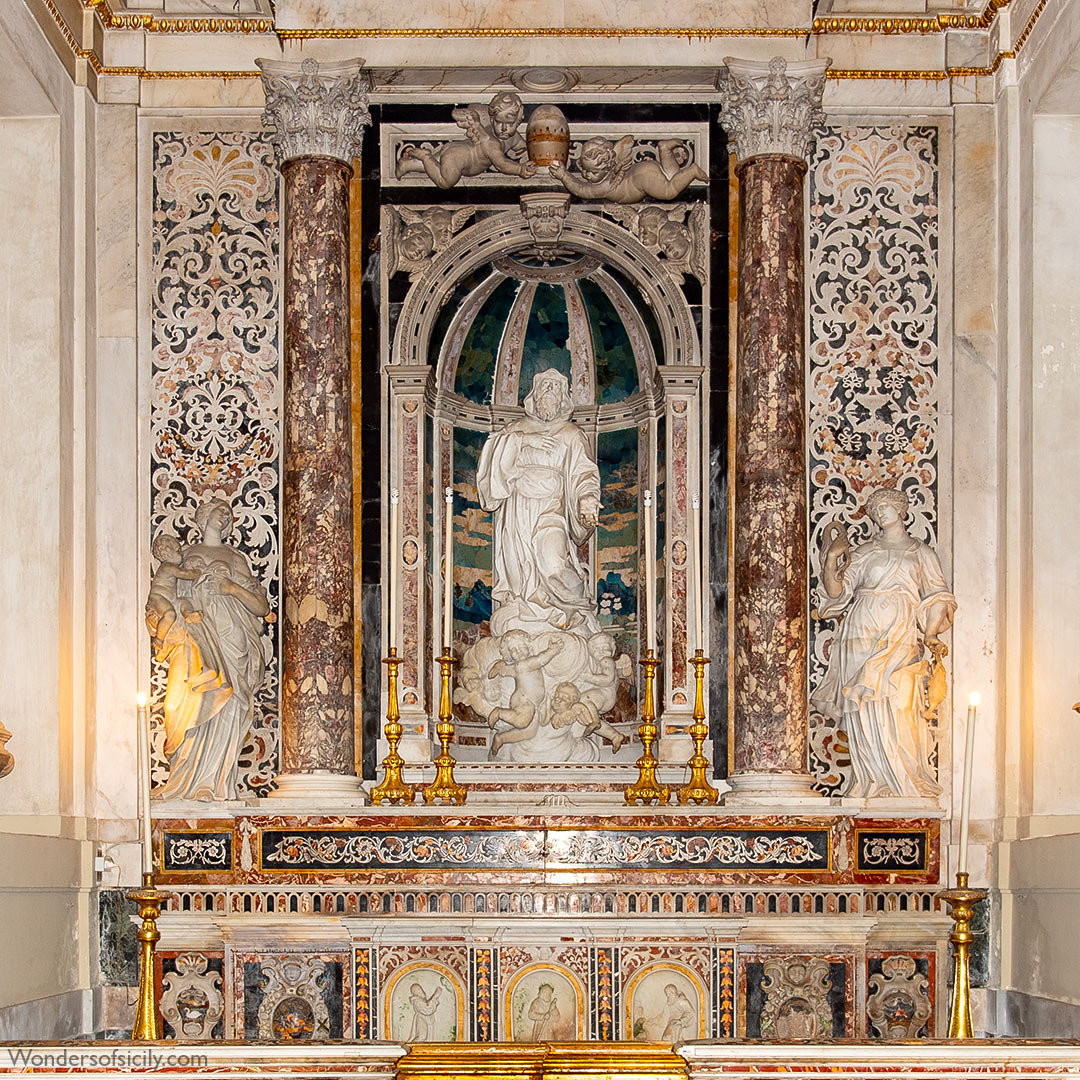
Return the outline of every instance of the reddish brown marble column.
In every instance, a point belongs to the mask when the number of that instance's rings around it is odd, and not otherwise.
[[[282,628],[281,771],[277,780],[279,796],[304,797],[355,795],[359,786],[354,767],[353,530],[349,253],[351,158],[359,155],[361,130],[368,117],[358,63],[285,65],[263,62],[267,107],[264,122],[274,124],[284,160],[284,354],[282,526]]]
[[[728,60],[723,119],[739,158],[739,219],[737,345],[735,398],[733,639],[734,648],[731,678],[734,708],[730,781],[735,797],[774,799],[812,792],[807,760],[807,599],[804,318],[804,178],[825,64],[791,72],[782,60],[763,65]]]

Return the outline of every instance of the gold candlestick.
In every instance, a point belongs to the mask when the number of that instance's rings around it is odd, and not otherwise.
[[[402,771],[404,760],[398,753],[397,748],[404,730],[401,724],[398,700],[398,670],[401,660],[397,655],[396,647],[390,646],[388,657],[383,660],[388,670],[388,704],[384,732],[389,749],[383,762],[384,780],[370,792],[372,804],[395,803],[413,804],[415,796],[415,789],[404,781]]]
[[[707,775],[709,762],[703,753],[703,745],[708,735],[704,705],[704,669],[709,660],[699,647],[690,661],[694,665],[696,687],[693,714],[693,723],[688,731],[693,743],[693,753],[688,763],[691,773],[689,781],[675,792],[679,803],[716,804],[719,792],[709,782]]]
[[[154,972],[155,947],[161,936],[156,925],[162,905],[172,894],[154,888],[153,873],[143,873],[143,887],[127,891],[127,898],[136,902],[142,922],[136,936],[140,944],[138,998],[132,1036],[136,1040],[161,1040],[162,1036],[160,1019],[157,1005]]]
[[[669,788],[659,784],[656,775],[657,761],[652,752],[652,746],[658,735],[654,705],[654,690],[655,672],[660,662],[655,656],[653,649],[649,649],[646,657],[640,661],[645,671],[644,701],[639,733],[643,749],[642,755],[636,762],[639,772],[637,781],[625,789],[624,796],[627,804],[640,803],[645,804],[650,802],[667,803],[671,797]]]
[[[968,873],[957,872],[957,886],[938,895],[950,906],[950,915],[955,924],[949,938],[954,952],[953,984],[951,993],[948,1038],[967,1039],[974,1038],[970,1007],[970,973],[969,952],[974,936],[970,928],[975,903],[987,896],[986,890],[968,888]]]
[[[440,798],[461,806],[467,799],[467,789],[456,782],[453,771],[455,760],[449,751],[449,745],[454,733],[451,698],[451,682],[452,668],[456,661],[452,654],[452,647],[448,643],[444,648],[444,655],[437,658],[440,667],[441,681],[440,703],[436,731],[442,749],[435,761],[436,775],[432,783],[424,787],[422,792],[425,804],[429,804]]]

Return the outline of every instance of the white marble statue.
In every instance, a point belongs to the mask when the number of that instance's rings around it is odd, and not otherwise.
[[[173,537],[159,537],[152,550],[160,562],[147,598],[146,619],[155,647],[156,658],[169,664],[164,707],[165,751],[171,763],[167,783],[154,794],[159,799],[228,800],[236,798],[237,759],[252,722],[255,695],[263,679],[267,660],[263,618],[270,611],[265,591],[252,574],[245,555],[223,542],[234,521],[228,503],[213,498],[200,505],[194,517],[202,539],[183,548]]]
[[[939,637],[950,626],[957,601],[947,587],[938,557],[930,547],[909,535],[903,526],[909,503],[902,491],[880,487],[867,498],[866,511],[881,532],[852,551],[843,527],[833,530],[824,554],[817,608],[822,619],[843,616],[833,637],[826,676],[812,697],[813,706],[837,722],[847,733],[853,770],[847,794],[859,797],[884,796],[935,797],[940,791],[929,761],[929,732],[922,708],[929,665],[922,655],[924,646],[935,657],[945,651]]]
[[[538,373],[524,402],[525,415],[492,435],[484,445],[476,474],[481,507],[494,513],[494,569],[492,634],[496,636],[516,627],[535,632],[552,629],[598,631],[599,626],[585,568],[578,562],[577,549],[597,527],[600,502],[600,475],[583,434],[570,420],[572,406],[567,380],[562,374],[552,369]]]
[[[463,658],[456,700],[471,705],[493,728],[490,756],[499,760],[560,763],[597,761],[602,738],[617,751],[624,738],[601,717],[614,706],[619,675],[613,642],[599,627],[593,585],[576,552],[597,526],[600,503],[600,475],[583,433],[570,421],[572,406],[566,377],[552,369],[538,373],[524,402],[525,414],[491,436],[482,450],[477,475],[480,504],[494,515],[493,604],[491,635],[469,648]],[[563,689],[556,705],[556,688],[565,683],[577,695],[571,702]]]

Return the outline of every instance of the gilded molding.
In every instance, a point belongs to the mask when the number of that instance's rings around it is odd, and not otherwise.
[[[705,28],[681,27],[621,28],[417,28],[275,29],[270,19],[158,19],[152,16],[113,12],[107,0],[82,0],[85,9],[95,11],[106,29],[137,29],[165,33],[274,33],[279,41],[362,38],[429,38],[452,37],[497,38],[593,37],[604,38],[641,37],[681,37],[705,40],[721,37],[799,38],[843,33],[924,34],[959,29],[990,29],[998,12],[1009,6],[1012,0],[990,0],[979,15],[946,12],[927,17],[840,17],[816,19],[808,28]],[[1040,0],[1012,49],[1000,51],[989,67],[958,67],[941,70],[887,69],[831,69],[825,74],[829,80],[940,81],[955,78],[989,77],[995,74],[1004,60],[1015,59],[1030,36],[1048,1]],[[105,66],[93,49],[82,48],[52,0],[41,0],[76,58],[87,62],[99,76],[131,76],[146,80],[223,80],[260,78],[258,70],[151,70],[137,66]]]

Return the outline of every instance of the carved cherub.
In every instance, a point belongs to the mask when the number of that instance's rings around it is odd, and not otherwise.
[[[542,668],[562,650],[564,642],[557,638],[541,651],[532,654],[529,635],[521,630],[510,630],[499,641],[501,659],[492,664],[488,672],[489,678],[507,675],[516,681],[508,707],[494,708],[490,714],[487,722],[494,729],[500,722],[515,730],[498,732],[492,740],[492,752],[496,754],[504,743],[523,741],[535,735],[539,727],[539,707],[546,694]]]
[[[504,174],[528,178],[535,174],[536,168],[530,161],[515,160],[507,150],[516,151],[520,138],[506,117],[506,110],[495,105],[498,98],[488,106],[486,119],[478,107],[470,106],[453,110],[452,117],[467,135],[467,140],[450,141],[434,151],[422,147],[406,146],[397,162],[396,173],[399,179],[411,172],[425,172],[440,189],[450,189],[463,177],[476,176],[492,168]],[[507,132],[507,137],[501,140],[489,124],[497,116],[498,131]]]
[[[595,732],[611,742],[613,753],[617,752],[626,741],[627,736],[621,733],[600,717],[596,706],[571,683],[564,682],[557,685],[553,691],[550,706],[550,725],[557,729],[579,722],[584,726],[583,735],[587,736]]]
[[[412,273],[424,269],[430,256],[438,254],[446,248],[454,235],[475,212],[474,208],[468,207],[453,210],[438,206],[419,211],[403,205],[387,211],[386,228],[389,234],[389,242],[386,246],[388,262],[387,272],[391,275],[400,270]]]
[[[623,204],[636,203],[647,197],[662,201],[668,201],[677,197],[695,180],[708,181],[708,175],[695,163],[690,163],[690,153],[685,143],[679,140],[663,140],[658,145],[659,160],[646,159],[634,163],[632,157],[634,138],[628,135],[614,143],[604,137],[593,137],[583,144],[578,163],[579,176],[570,172],[559,161],[548,165],[549,171],[571,194],[584,199],[602,199]]]

